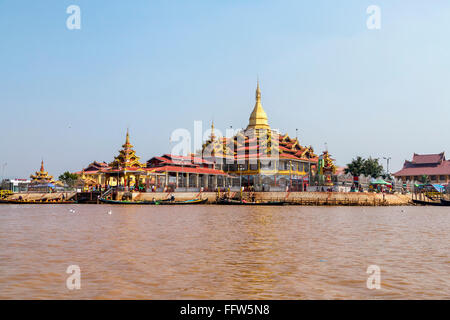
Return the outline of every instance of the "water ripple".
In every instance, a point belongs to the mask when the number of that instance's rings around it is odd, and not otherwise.
[[[450,295],[450,282],[449,237],[450,222],[449,209],[408,207],[403,214],[398,207],[369,208],[345,207],[265,207],[257,208],[213,206],[171,207],[134,206],[130,207],[85,205],[73,206],[77,214],[69,214],[66,206],[0,205],[0,299],[309,299],[448,299]],[[73,263],[81,267],[81,289],[71,291],[66,288],[66,268]],[[381,290],[368,290],[366,268],[373,263],[381,268]],[[105,214],[109,209],[113,210],[113,215]]]

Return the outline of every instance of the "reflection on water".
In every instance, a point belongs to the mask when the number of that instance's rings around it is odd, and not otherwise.
[[[0,299],[20,298],[43,299],[49,298],[108,299],[128,298],[141,299],[352,299],[450,298],[450,267],[449,246],[450,212],[447,208],[407,207],[284,207],[179,206],[35,205],[0,205]],[[81,267],[81,290],[70,291],[66,287],[66,268],[73,263]],[[368,290],[366,269],[371,263],[381,267],[381,290]]]

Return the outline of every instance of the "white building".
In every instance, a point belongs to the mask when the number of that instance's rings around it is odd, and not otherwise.
[[[26,192],[28,191],[28,187],[31,182],[31,180],[27,179],[4,179],[2,182],[2,189],[7,190],[9,190],[13,192]]]

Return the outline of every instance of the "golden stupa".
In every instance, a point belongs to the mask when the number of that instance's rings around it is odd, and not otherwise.
[[[253,110],[251,114],[249,119],[249,123],[247,127],[247,130],[252,129],[270,129],[270,127],[268,123],[268,119],[267,115],[262,106],[261,101],[261,93],[259,85],[259,81],[257,82],[256,97],[256,102]]]

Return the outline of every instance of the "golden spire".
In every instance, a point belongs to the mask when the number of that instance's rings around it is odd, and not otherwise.
[[[264,110],[261,103],[261,93],[259,85],[259,80],[257,81],[256,96],[256,102],[253,110],[251,114],[249,119],[249,123],[247,129],[270,129],[266,112]]]
[[[48,172],[44,171],[44,162],[42,158],[41,163],[40,171],[35,172],[35,175],[30,175],[30,178],[34,181],[32,182],[47,180],[51,182],[53,182],[52,178],[54,177],[50,175],[48,175]]]
[[[129,137],[129,130],[127,127],[126,140],[125,144],[130,144]]]
[[[213,141],[214,141],[216,137],[215,138],[214,129],[214,122],[212,121],[211,127],[211,131],[210,140]]]
[[[259,85],[259,78],[257,81],[256,97],[256,102],[259,102],[260,104],[261,98],[261,93]]]
[[[145,165],[140,163],[139,161],[140,157],[136,156],[135,152],[133,149],[133,145],[131,145],[129,135],[129,131],[127,127],[126,139],[125,143],[120,151],[118,156],[114,158],[113,163],[112,161],[109,165],[114,168],[120,168],[137,167],[141,168],[145,166]]]

